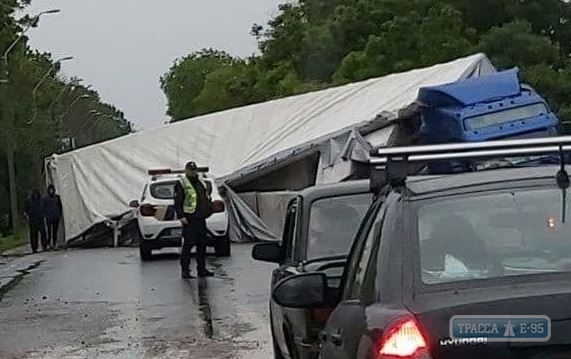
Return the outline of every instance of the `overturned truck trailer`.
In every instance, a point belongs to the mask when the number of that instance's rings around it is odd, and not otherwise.
[[[211,174],[221,186],[225,186],[228,205],[231,216],[231,233],[233,241],[246,241],[254,239],[275,240],[281,236],[281,223],[286,205],[295,191],[317,184],[331,183],[368,176],[369,151],[374,147],[407,144],[418,139],[420,124],[420,105],[417,101],[420,88],[432,87],[497,72],[485,55],[478,54],[447,63],[319,91],[197,117],[152,130],[137,133],[60,155],[54,155],[46,161],[47,181],[54,184],[61,195],[64,213],[65,235],[68,244],[81,244],[93,238],[94,229],[118,229],[129,220],[129,202],[140,197],[147,178],[147,170],[154,168],[182,168],[188,159],[211,168]]]
[[[533,88],[521,83],[518,69],[482,74],[442,85],[421,87],[415,104],[400,112],[396,118],[381,116],[363,126],[355,126],[351,130],[316,146],[311,144],[303,151],[298,152],[299,159],[267,171],[252,172],[253,179],[246,176],[233,181],[232,187],[239,192],[261,190],[271,191],[276,184],[283,180],[285,185],[307,186],[369,177],[372,169],[368,154],[372,148],[429,144],[443,144],[521,138],[542,137],[557,135],[558,120],[546,101]],[[273,229],[279,229],[273,233],[281,233],[281,219],[272,216],[281,215],[289,198],[280,196],[275,192],[251,192],[249,206]],[[471,161],[462,159],[435,163],[423,170],[430,173],[449,173],[502,165],[507,161],[518,165],[549,161],[549,157],[524,158],[494,161]],[[258,204],[261,198],[262,203],[268,202],[275,205],[267,208]],[[279,204],[280,210],[276,210],[275,203]],[[552,159],[556,164],[559,159]]]

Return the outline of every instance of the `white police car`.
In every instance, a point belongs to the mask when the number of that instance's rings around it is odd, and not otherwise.
[[[180,247],[182,243],[182,227],[174,208],[174,188],[180,177],[185,171],[162,169],[149,171],[150,179],[144,188],[141,199],[132,201],[129,206],[136,208],[136,216],[141,237],[139,245],[141,260],[149,260],[152,256],[152,251],[168,247]],[[207,245],[214,248],[216,255],[221,256],[229,256],[231,251],[228,229],[228,215],[224,203],[214,182],[206,175],[207,169],[201,167],[199,171],[202,180],[211,184],[212,188],[213,213],[206,221],[208,232],[208,240]]]

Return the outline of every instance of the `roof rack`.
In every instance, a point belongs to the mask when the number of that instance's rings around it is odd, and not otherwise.
[[[162,169],[149,169],[148,172],[149,175],[154,176],[170,174],[181,174],[185,173],[185,169],[175,169],[166,168]],[[197,172],[201,173],[205,173],[209,172],[209,167],[197,167]]]
[[[420,164],[442,161],[463,160],[473,159],[477,160],[486,159],[495,159],[555,154],[560,154],[562,171],[565,166],[563,153],[571,152],[571,136],[510,140],[455,144],[447,144],[382,148],[377,148],[371,151],[371,164],[376,167],[371,176],[371,190],[378,191],[387,184],[396,185],[403,185],[412,168],[411,163]]]
[[[537,139],[529,139],[509,140],[482,142],[459,144],[448,144],[415,146],[384,148],[378,148],[371,151],[371,164],[385,164],[391,162],[399,162],[403,161],[412,162],[423,162],[472,158],[475,159],[498,158],[539,155],[548,153],[571,152],[571,136],[562,136],[560,137],[552,137]]]

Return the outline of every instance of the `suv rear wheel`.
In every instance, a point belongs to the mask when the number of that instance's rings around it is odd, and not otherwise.
[[[226,235],[217,238],[215,246],[215,254],[218,256],[227,257],[231,255],[231,243],[228,232]]]
[[[146,244],[144,240],[140,240],[142,241],[139,243],[140,259],[144,261],[148,261],[152,259],[152,249]]]

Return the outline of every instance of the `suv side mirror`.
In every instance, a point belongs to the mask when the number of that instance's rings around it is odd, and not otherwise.
[[[272,297],[277,304],[285,307],[303,309],[308,309],[324,307],[327,303],[326,299],[326,295],[328,287],[327,282],[327,276],[323,273],[316,272],[312,273],[306,273],[288,277],[277,283],[273,290]]]
[[[269,242],[257,244],[253,247],[252,252],[252,257],[256,260],[274,263],[281,264],[284,258],[283,249],[280,243],[276,242]]]
[[[133,200],[129,203],[129,207],[132,208],[138,208],[139,206],[139,201],[137,200]]]

